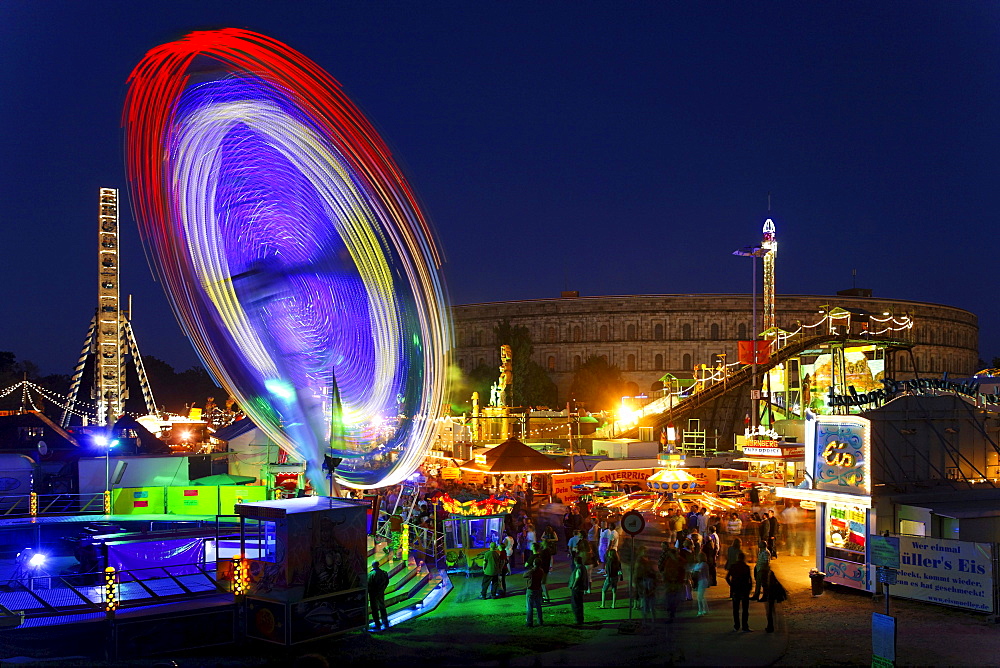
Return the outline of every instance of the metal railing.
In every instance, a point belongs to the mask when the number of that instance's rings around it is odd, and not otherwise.
[[[54,575],[35,574],[16,577],[0,585],[0,605],[12,611],[23,611],[27,617],[35,617],[103,611],[105,598],[104,572]],[[212,595],[226,591],[216,579],[216,562],[195,563],[117,571],[117,597],[120,607],[132,607],[154,603]]]
[[[83,494],[72,494],[66,493],[50,494],[4,495],[0,496],[0,517],[14,517],[56,515],[104,515],[104,496],[103,492]]]

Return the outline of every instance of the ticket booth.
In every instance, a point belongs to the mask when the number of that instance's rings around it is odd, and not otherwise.
[[[237,504],[234,511],[240,516],[241,532],[240,544],[249,576],[246,600],[246,632],[248,637],[283,645],[290,645],[365,628],[367,624],[366,574],[367,570],[367,505],[364,501],[326,497],[305,497]]]

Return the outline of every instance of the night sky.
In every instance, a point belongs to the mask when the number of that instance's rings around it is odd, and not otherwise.
[[[770,191],[779,244],[778,294],[829,294],[852,286],[852,274],[878,297],[936,302],[970,309],[980,318],[980,357],[1000,356],[1000,313],[996,310],[1000,151],[1000,5],[974,2],[759,3],[575,2],[48,2],[5,0],[0,6],[0,182],[4,206],[0,347],[39,364],[44,373],[71,373],[96,302],[97,193],[100,186],[126,189],[120,119],[127,75],[148,49],[193,30],[231,26],[252,29],[285,42],[326,68],[378,128],[407,174],[440,238],[452,303],[554,297],[567,288],[588,295],[662,293],[750,292],[750,265],[730,251],[759,241]],[[147,264],[128,206],[123,212],[123,295],[134,294],[133,324],[141,350],[183,369],[198,363]]]

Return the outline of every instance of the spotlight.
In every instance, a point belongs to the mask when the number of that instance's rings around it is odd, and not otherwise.
[[[31,568],[39,568],[44,564],[46,560],[46,555],[39,553],[34,553],[28,560],[28,566]]]

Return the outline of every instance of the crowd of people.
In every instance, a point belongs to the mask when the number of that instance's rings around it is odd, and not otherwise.
[[[599,519],[584,500],[567,506],[558,500],[535,507],[530,491],[514,485],[502,491],[517,500],[506,518],[503,535],[495,536],[481,557],[483,572],[479,595],[483,599],[501,598],[524,585],[527,627],[543,624],[543,606],[552,603],[547,586],[555,560],[565,558],[569,566],[569,602],[576,624],[585,623],[585,596],[600,590],[600,608],[617,608],[620,586],[626,579],[634,589],[630,596],[644,623],[656,623],[658,611],[664,611],[666,623],[672,622],[683,605],[693,604],[699,617],[710,614],[706,591],[723,580],[729,586],[735,632],[751,632],[748,620],[750,601],[766,603],[767,633],[774,630],[774,606],[787,595],[770,567],[780,546],[808,557],[806,511],[790,504],[783,509],[762,506],[759,491],[751,488],[748,505],[737,510],[715,510],[698,506],[683,512],[680,506],[659,521],[663,539],[657,554],[644,540],[632,553],[634,542],[627,540],[615,517]],[[433,495],[444,490],[453,496],[501,491],[458,482],[433,479],[421,489],[414,518],[416,523],[430,522],[437,507],[432,501]],[[383,503],[395,505],[399,490],[390,490]],[[517,582],[507,580],[518,572]]]

